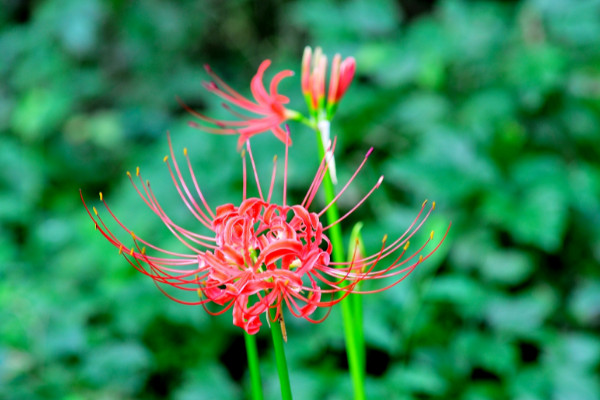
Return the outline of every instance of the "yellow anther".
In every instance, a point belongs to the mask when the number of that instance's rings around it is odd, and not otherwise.
[[[131,235],[134,241],[136,240],[136,236],[134,232],[132,230]]]
[[[132,248],[131,247],[130,256],[133,256],[134,252],[134,249]]]
[[[93,225],[95,226],[95,230],[98,230],[98,224],[96,223]]]
[[[129,178],[131,178],[131,174],[128,170],[126,173]]]
[[[436,205],[435,201],[433,201],[432,204],[432,210],[434,210]]]
[[[199,297],[199,298],[203,298],[203,293],[201,289],[197,289],[197,293]]]
[[[244,158],[245,156],[246,151],[244,148],[241,152],[241,157]]]
[[[434,236],[434,231],[432,230],[430,234],[430,240],[432,240]]]
[[[136,168],[136,176],[139,176],[140,173],[140,169],[138,165]]]
[[[98,215],[97,208],[96,210],[95,206],[93,206],[93,213],[94,211],[95,215]]]
[[[423,256],[421,255],[420,254],[418,263],[421,263],[423,260]]]
[[[102,192],[99,192],[99,197],[102,202],[103,200],[103,196]]]
[[[184,148],[183,151],[184,156],[186,156],[187,158],[188,153],[187,148]]]
[[[123,245],[120,245],[119,250],[119,254],[120,256],[123,252]]]
[[[273,160],[273,162],[276,162],[277,160],[277,155],[274,155]]]
[[[410,241],[407,241],[403,249],[404,249],[405,252],[407,249],[408,249],[410,245]]]
[[[387,240],[388,236],[389,235],[385,234],[382,240],[383,243],[384,241],[384,244]]]
[[[144,247],[146,246],[142,247],[141,252],[142,255],[145,255],[146,253],[146,247]]]
[[[425,207],[426,203],[427,205],[428,200],[426,199],[422,204],[422,208]]]
[[[149,188],[150,184],[149,180],[146,180],[146,184]]]
[[[163,162],[167,162],[168,158],[168,156],[166,156],[163,158]]]

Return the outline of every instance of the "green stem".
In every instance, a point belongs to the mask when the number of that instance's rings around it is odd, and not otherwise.
[[[353,310],[354,328],[354,332],[356,339],[356,344],[362,373],[365,374],[366,360],[363,324],[363,315],[362,296],[358,294],[349,294],[349,300],[352,304]],[[348,250],[348,262],[351,262],[354,257],[354,253],[364,257],[365,252],[364,245],[360,231],[361,231],[363,224],[358,222],[353,228],[350,236],[350,240]],[[355,287],[355,291],[361,291],[362,282],[359,282]]]
[[[363,315],[362,298],[360,294],[350,294],[348,300],[352,303],[354,324],[354,334],[356,338],[356,346],[358,355],[358,359],[361,376],[361,383],[364,385],[366,362],[365,345],[363,325]],[[361,284],[360,283],[355,287],[358,291],[361,285]]]
[[[259,360],[258,353],[255,336],[244,332],[245,343],[246,347],[249,370],[251,382],[251,396],[252,400],[264,400],[262,389],[259,365]]]
[[[365,378],[364,365],[364,342],[362,330],[362,317],[357,314],[360,310],[353,308],[354,302],[350,294],[349,298],[342,300],[340,304],[342,309],[343,321],[349,367],[352,380],[355,400],[365,400],[364,382]],[[332,258],[334,262],[345,262],[344,248],[341,228],[339,224],[335,224],[329,230],[328,235],[331,242],[332,250]],[[335,189],[328,170],[323,182],[326,204],[329,204],[335,197]],[[336,202],[327,209],[326,214],[329,225],[335,222],[339,219],[339,212]],[[316,129],[319,152],[321,159],[325,156],[325,150],[319,130]],[[358,316],[355,320],[354,315]]]
[[[277,367],[280,383],[281,394],[282,400],[292,400],[292,395],[285,353],[281,324],[279,320],[271,321],[271,330],[274,348]]]

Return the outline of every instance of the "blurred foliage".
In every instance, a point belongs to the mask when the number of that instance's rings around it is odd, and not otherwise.
[[[171,130],[176,150],[187,146],[210,203],[239,201],[241,169],[234,138],[208,135],[187,127],[188,116],[175,100],[175,95],[210,115],[224,115],[218,100],[202,89],[203,63],[208,63],[234,87],[246,88],[261,59],[272,58],[275,70],[290,68],[298,71],[304,45],[321,45],[328,52],[357,57],[357,78],[342,102],[333,129],[339,136],[338,170],[344,179],[371,145],[376,155],[340,205],[347,208],[383,172],[385,183],[344,228],[361,219],[367,248],[376,249],[383,233],[401,232],[427,197],[439,205],[429,227],[441,232],[451,219],[452,232],[438,254],[398,287],[364,298],[370,398],[445,399],[591,400],[600,398],[600,107],[600,0],[537,0],[506,2],[354,0],[234,1],[0,0],[0,310],[0,397],[4,399],[244,399],[248,380],[241,331],[231,325],[231,316],[207,317],[201,308],[180,306],[161,295],[150,281],[137,273],[95,232],[79,200],[78,188],[92,202],[100,189],[117,214],[135,230],[168,247],[175,241],[138,199],[124,173],[138,165],[176,221],[189,221],[189,213],[178,201],[161,158],[167,151],[165,132]],[[298,399],[346,399],[350,394],[340,317],[336,309],[325,323],[314,325],[288,318],[288,352],[293,388]],[[306,128],[293,125],[289,190],[298,199],[307,188],[317,163],[315,140]],[[278,398],[278,387],[268,334],[258,335],[267,398]],[[267,133],[254,141],[260,170],[267,174],[273,153],[282,153],[282,145]],[[303,111],[298,74],[280,86]]]

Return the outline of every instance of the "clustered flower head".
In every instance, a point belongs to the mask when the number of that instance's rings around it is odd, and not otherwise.
[[[291,144],[291,139],[280,125],[289,120],[295,120],[316,126],[319,122],[331,120],[341,99],[346,92],[354,77],[356,64],[353,56],[342,60],[340,53],[335,55],[332,62],[327,99],[325,100],[327,57],[318,46],[313,53],[311,47],[306,47],[303,54],[302,65],[301,88],[309,109],[310,118],[306,118],[299,112],[286,107],[290,99],[278,92],[278,86],[283,79],[294,75],[292,70],[284,70],[276,73],[270,82],[268,92],[263,82],[265,72],[271,63],[270,59],[263,61],[251,81],[250,88],[254,101],[245,97],[225,83],[209,66],[205,64],[205,70],[213,80],[204,83],[204,88],[225,100],[222,106],[234,116],[236,120],[221,120],[209,117],[192,109],[180,101],[184,108],[204,123],[200,124],[192,121],[190,126],[215,134],[239,135],[238,148],[242,147],[246,140],[259,133],[270,131],[281,141]],[[245,114],[239,111],[244,111],[251,114]]]
[[[204,229],[204,233],[189,230],[175,223],[167,214],[152,190],[149,181],[144,181],[138,168],[134,176],[128,172],[131,183],[143,201],[183,245],[187,251],[174,251],[151,244],[128,228],[111,210],[100,192],[100,199],[113,223],[104,220],[96,207],[89,208],[82,195],[82,200],[96,228],[134,268],[153,279],[164,294],[179,303],[203,305],[210,314],[222,314],[233,307],[233,323],[251,334],[258,332],[262,324],[261,315],[267,320],[283,319],[282,307],[286,307],[292,315],[313,322],[319,322],[328,317],[312,318],[313,313],[319,308],[329,308],[351,293],[373,293],[393,286],[405,278],[424,260],[431,256],[443,242],[445,234],[433,249],[425,250],[434,237],[433,231],[425,242],[410,253],[410,241],[436,206],[424,202],[414,221],[403,234],[391,241],[384,235],[380,250],[369,256],[355,250],[347,262],[332,262],[332,246],[327,235],[329,230],[352,214],[382,183],[382,176],[359,202],[337,220],[325,225],[321,220],[325,212],[344,194],[371,154],[370,149],[352,176],[330,203],[316,212],[310,209],[328,169],[327,162],[322,160],[302,202],[292,205],[287,202],[288,145],[286,144],[281,205],[272,201],[277,171],[277,161],[275,157],[268,192],[264,192],[259,180],[249,141],[242,153],[243,193],[240,204],[224,204],[213,209],[208,204],[193,171],[186,148],[183,153],[192,186],[185,180],[168,136],[170,154],[164,158],[174,185],[185,206]],[[258,197],[247,197],[247,155],[250,160]],[[361,281],[387,279],[384,285],[364,292],[357,286]],[[176,295],[162,284],[177,289]],[[115,232],[109,225],[117,226],[121,232]],[[195,299],[185,295],[190,291]]]
[[[286,142],[290,139],[281,126],[286,120],[298,118],[298,113],[285,107],[289,102],[288,97],[278,93],[278,85],[283,79],[294,75],[293,71],[289,70],[280,71],[271,79],[268,92],[265,87],[263,81],[264,74],[272,61],[266,60],[260,64],[257,72],[251,80],[250,88],[254,101],[247,99],[228,85],[205,64],[205,69],[213,80],[203,84],[206,89],[224,99],[228,103],[223,103],[223,107],[236,117],[236,120],[218,120],[197,112],[191,109],[181,102],[184,107],[195,116],[209,125],[190,122],[190,126],[212,133],[220,134],[239,135],[238,147],[240,147],[251,137],[259,133],[270,131],[280,140]],[[243,114],[231,106],[247,111],[253,115]]]

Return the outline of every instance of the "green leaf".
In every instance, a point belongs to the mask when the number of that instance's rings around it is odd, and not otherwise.
[[[600,316],[600,281],[596,280],[585,280],[578,285],[573,292],[569,300],[568,306],[570,314],[574,316],[576,320],[583,324],[589,324],[597,320]]]
[[[516,250],[496,250],[485,255],[481,263],[481,272],[484,277],[492,281],[504,284],[512,285],[519,284],[529,277],[535,268],[533,259],[523,252]]]
[[[486,308],[486,318],[490,324],[496,329],[500,331],[505,331],[528,335],[537,332],[556,308],[558,300],[556,294],[549,288],[541,287],[530,290],[518,296],[510,296],[503,294],[492,296],[487,303]]]

